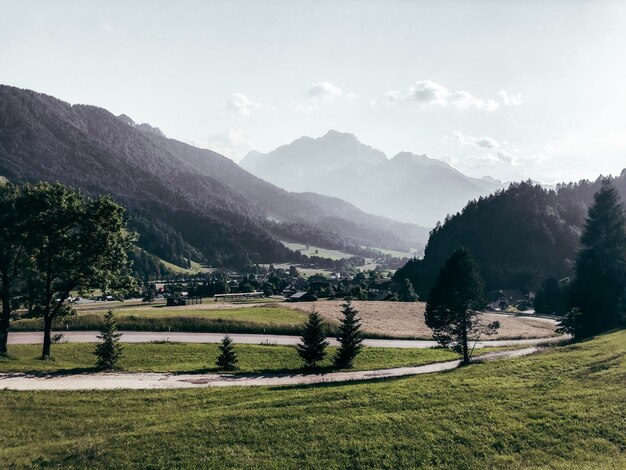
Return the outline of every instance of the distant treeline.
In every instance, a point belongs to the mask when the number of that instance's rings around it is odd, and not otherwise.
[[[555,190],[548,190],[530,182],[514,183],[507,189],[469,203],[461,212],[448,217],[432,230],[423,259],[412,259],[395,274],[396,281],[409,278],[422,298],[426,297],[432,286],[438,271],[450,254],[461,245],[472,251],[488,290],[505,289],[536,290],[547,277],[559,279],[572,276],[581,234],[594,193],[600,189],[602,178],[592,181],[583,181],[558,186]],[[626,170],[618,177],[609,179],[622,198],[626,201]]]

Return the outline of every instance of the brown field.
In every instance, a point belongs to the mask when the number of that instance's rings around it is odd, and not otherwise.
[[[353,305],[359,311],[364,330],[374,333],[381,333],[390,335],[423,338],[431,337],[431,331],[425,324],[424,319],[425,303],[421,302],[413,303],[362,301],[354,301]],[[482,317],[488,322],[498,320],[502,324],[498,334],[487,339],[506,339],[551,337],[555,335],[555,322],[540,318],[518,317],[503,314],[485,313]],[[336,300],[322,300],[315,302],[289,303],[280,304],[287,307],[308,312],[314,307],[328,320],[337,321],[341,318],[341,305],[344,301]]]

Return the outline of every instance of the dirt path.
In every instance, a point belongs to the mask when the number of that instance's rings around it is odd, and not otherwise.
[[[461,362],[457,360],[412,367],[406,367],[365,371],[334,372],[321,374],[261,374],[238,375],[216,374],[131,373],[122,373],[50,374],[0,373],[0,389],[23,391],[42,390],[102,390],[125,389],[173,389],[211,387],[250,386],[288,386],[359,381],[407,376],[447,371],[457,368]],[[521,357],[538,351],[538,347],[488,353],[475,360],[483,361]]]

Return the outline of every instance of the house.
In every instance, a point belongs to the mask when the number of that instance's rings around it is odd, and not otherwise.
[[[287,298],[295,294],[297,291],[296,287],[292,284],[288,284],[284,289],[283,288],[282,295]]]
[[[188,297],[189,297],[187,292],[174,292],[171,296],[166,297],[166,306],[184,306],[188,304]]]
[[[520,290],[506,289],[504,290],[490,291],[487,295],[489,303],[488,307],[493,310],[504,311],[510,307],[522,306],[532,302],[534,295],[530,294],[525,294]]]
[[[292,295],[288,298],[287,299],[288,302],[297,302],[316,301],[318,300],[316,296],[305,291],[299,291]]]

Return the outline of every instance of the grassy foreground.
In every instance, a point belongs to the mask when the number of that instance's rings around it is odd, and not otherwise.
[[[154,343],[124,344],[125,355],[120,364],[122,370],[136,372],[216,372],[215,361],[219,353],[218,344]],[[12,345],[9,349],[9,357],[0,357],[0,372],[65,372],[91,370],[94,366],[93,344],[64,343],[52,345],[53,361],[40,361],[41,345]],[[300,371],[302,363],[294,346],[271,346],[236,344],[235,348],[239,361],[239,373],[271,373]],[[414,366],[455,359],[459,356],[450,350],[434,349],[368,348],[364,348],[355,363],[355,369],[362,370],[407,366]],[[330,369],[332,357],[337,349],[333,347],[328,347],[328,356],[321,365],[321,370]]]
[[[378,382],[328,386],[281,388],[202,389],[169,391],[47,392],[0,392],[0,461],[5,467],[54,466],[136,468],[184,467],[189,468],[502,468],[626,468],[626,332],[619,332],[586,342],[519,359],[480,364],[447,373]]]

